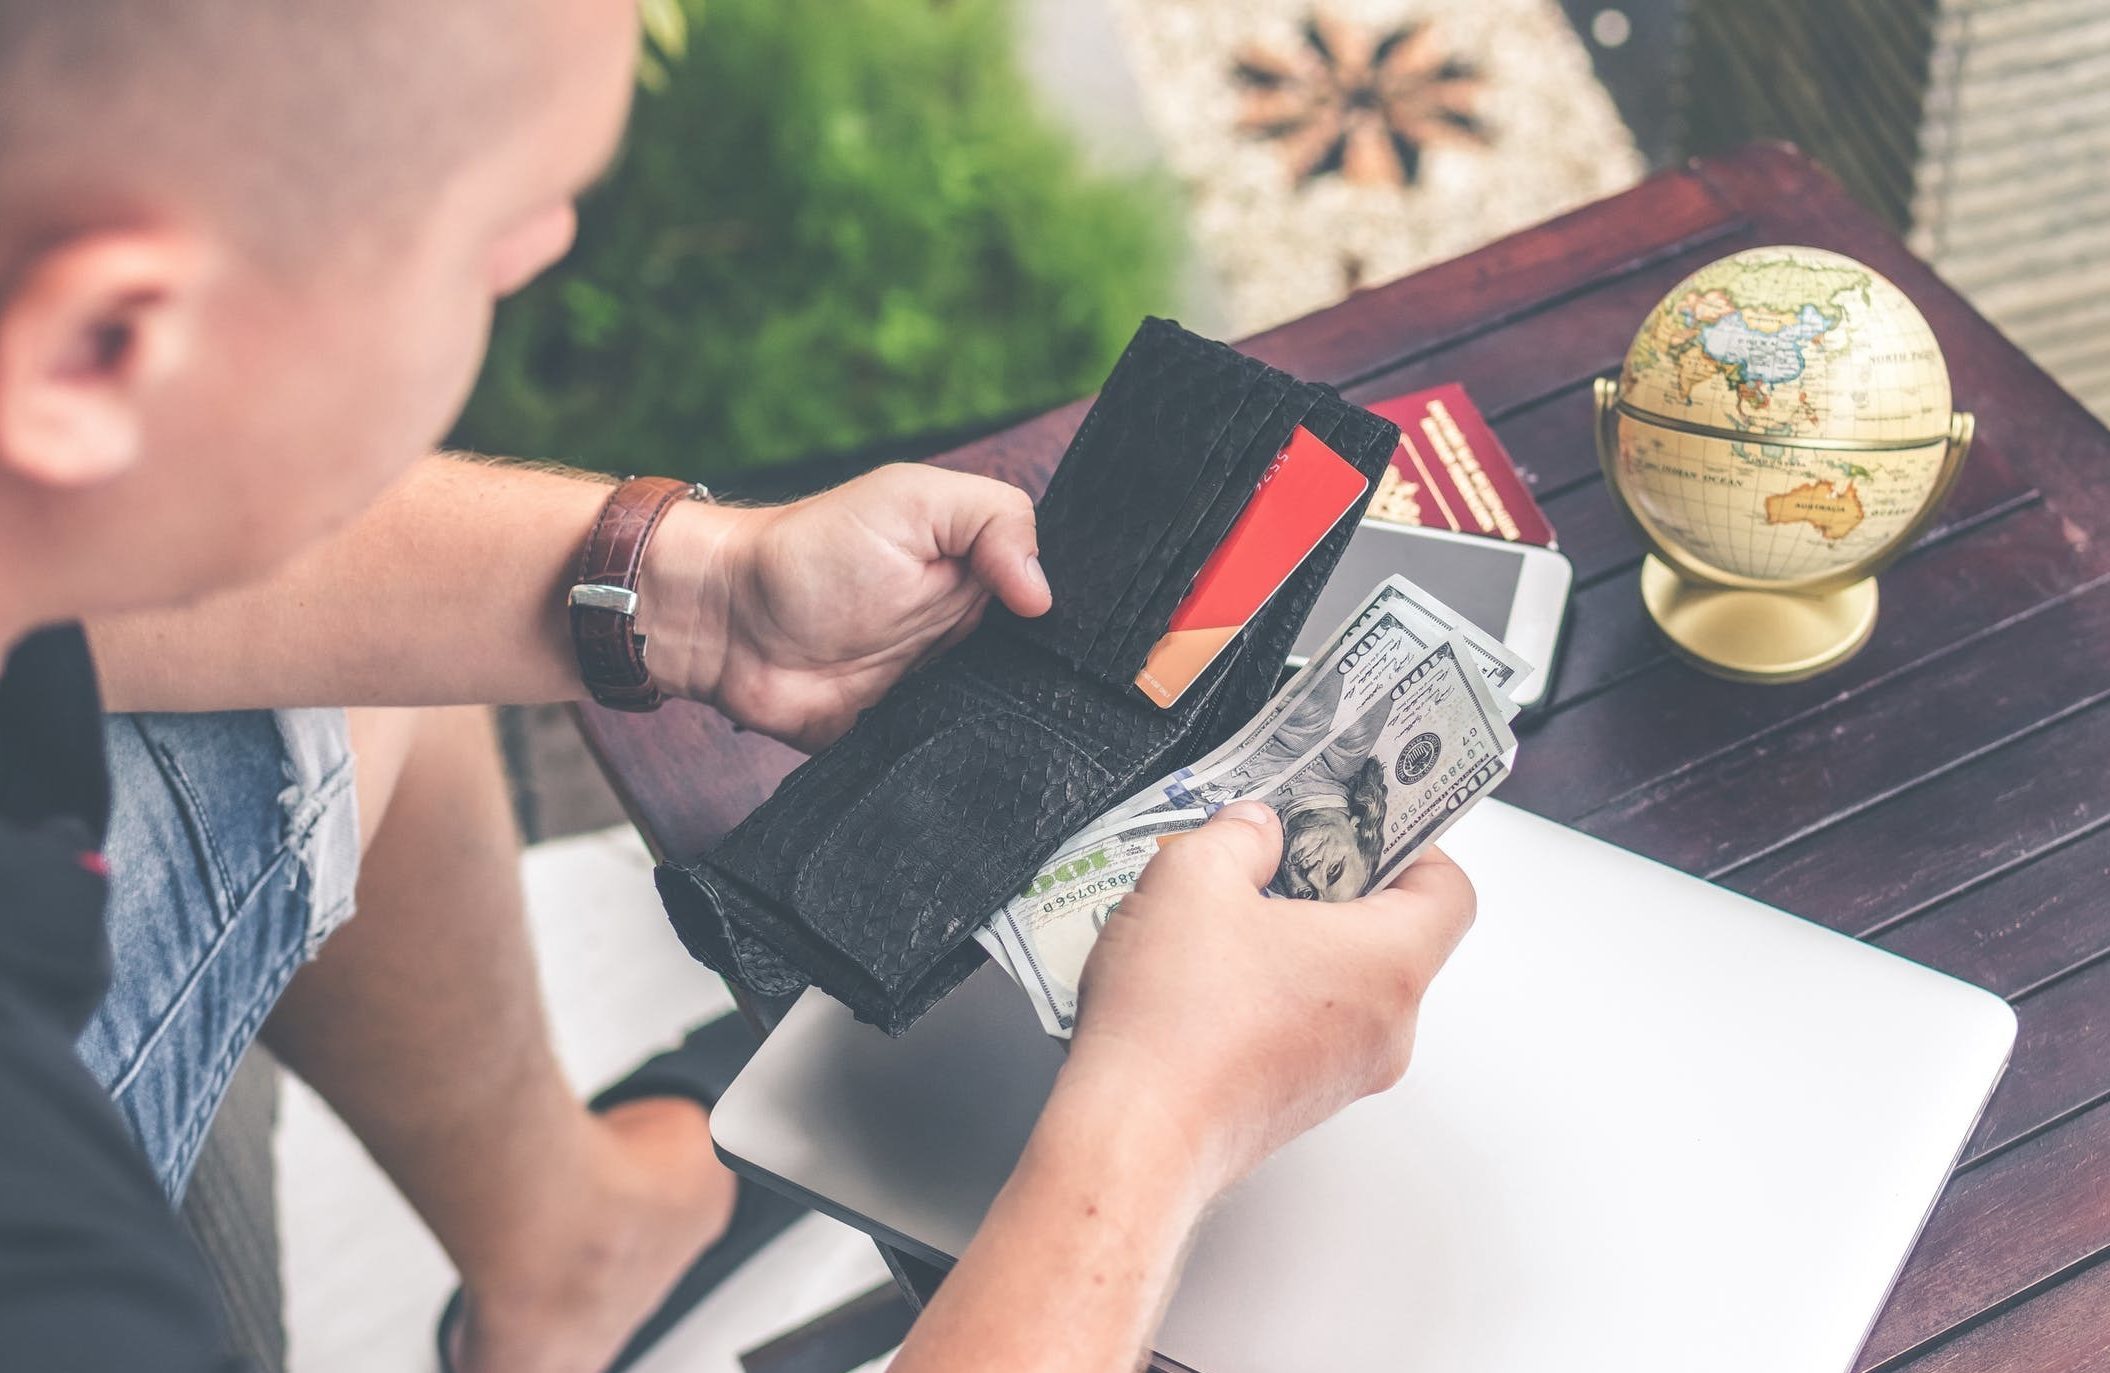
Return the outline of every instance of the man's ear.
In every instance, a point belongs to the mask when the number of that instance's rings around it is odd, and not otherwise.
[[[141,230],[97,232],[68,239],[33,255],[0,302],[0,469],[55,488],[87,486],[113,478],[134,464],[141,448],[146,400],[158,382],[182,362],[201,291],[204,255],[196,242],[179,233]]]

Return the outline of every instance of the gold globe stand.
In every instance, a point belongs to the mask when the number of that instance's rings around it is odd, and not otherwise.
[[[1624,492],[1618,475],[1618,422],[1623,412],[1638,422],[1662,425],[1661,418],[1622,410],[1616,381],[1601,377],[1596,385],[1598,451],[1608,486],[1638,537],[1650,551],[1641,571],[1641,594],[1648,613],[1677,653],[1703,670],[1736,681],[1782,684],[1812,677],[1848,659],[1869,640],[1878,614],[1876,574],[1896,560],[1932,521],[1953,485],[1972,441],[1973,419],[1967,412],[1952,415],[1940,472],[1919,514],[1880,549],[1849,566],[1811,578],[1770,582],[1710,567],[1675,545]]]
[[[1791,682],[1814,676],[1847,659],[1868,641],[1877,617],[1878,597],[1875,579],[1869,577],[1840,590],[1819,595],[1784,594],[1707,586],[1688,581],[1655,555],[1645,558],[1641,574],[1641,595],[1650,616],[1680,655],[1707,671],[1734,680],[1754,682]]]

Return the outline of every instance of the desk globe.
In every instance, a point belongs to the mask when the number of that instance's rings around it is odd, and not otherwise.
[[[1971,416],[1952,412],[1948,374],[1939,346],[1922,314],[1892,282],[1850,257],[1811,247],[1777,246],[1742,251],[1699,269],[1670,291],[1642,323],[1617,379],[1597,382],[1598,447],[1606,478],[1647,548],[1641,588],[1648,612],[1681,655],[1716,675],[1762,683],[1801,680],[1842,662],[1866,643],[1877,617],[1876,573],[1900,555],[1932,519],[1961,467],[1973,432]]]

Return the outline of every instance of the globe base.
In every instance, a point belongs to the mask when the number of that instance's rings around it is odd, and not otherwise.
[[[1877,617],[1878,598],[1873,577],[1833,592],[1816,595],[1729,589],[1705,586],[1686,581],[1653,554],[1644,559],[1641,576],[1642,597],[1649,614],[1677,652],[1700,669],[1731,680],[1759,683],[1789,683],[1813,677],[1847,660],[1869,640]]]

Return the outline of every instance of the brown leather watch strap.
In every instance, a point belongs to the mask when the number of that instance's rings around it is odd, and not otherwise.
[[[706,487],[663,477],[641,477],[624,480],[612,492],[585,543],[577,582],[567,596],[573,640],[582,678],[597,704],[636,713],[655,709],[664,701],[646,665],[646,636],[636,631],[637,589],[647,546],[662,517],[680,499],[708,499]]]

